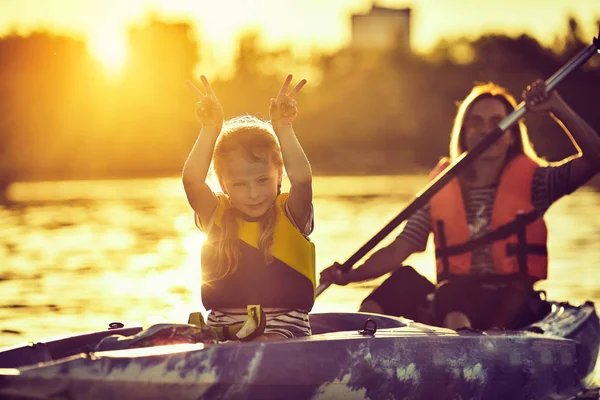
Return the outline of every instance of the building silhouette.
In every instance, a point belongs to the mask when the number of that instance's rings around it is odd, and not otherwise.
[[[387,8],[373,5],[370,11],[366,14],[354,14],[351,18],[351,30],[352,34],[350,47],[354,50],[359,51],[366,51],[385,52],[393,50],[407,52],[411,52],[410,41],[410,30],[411,8],[397,9]]]

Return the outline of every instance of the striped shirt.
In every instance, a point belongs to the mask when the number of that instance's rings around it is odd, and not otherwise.
[[[266,321],[265,334],[276,334],[280,335],[284,338],[291,338],[307,336],[312,334],[308,316],[308,312],[302,310],[277,308],[262,308],[266,315]],[[211,311],[206,322],[209,326],[220,327],[227,326],[236,323],[245,321],[248,315],[246,310],[236,309],[226,309],[218,310],[216,309]]]
[[[577,189],[584,182],[569,182],[571,161],[558,166],[538,167],[534,173],[531,190],[531,202],[540,215],[544,214],[555,201]],[[498,185],[479,188],[473,188],[466,192],[464,200],[470,237],[474,239],[486,234],[489,229]],[[430,205],[426,204],[409,218],[403,230],[397,239],[405,239],[412,246],[412,252],[420,252],[425,250],[429,235],[432,231],[432,227],[430,211]],[[472,267],[475,274],[493,273],[494,270],[490,243],[474,250],[472,256]]]

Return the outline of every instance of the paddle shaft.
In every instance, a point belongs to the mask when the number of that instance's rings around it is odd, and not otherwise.
[[[361,259],[397,227],[401,223],[407,219],[415,212],[422,207],[445,185],[467,167],[501,137],[506,130],[517,122],[526,112],[525,102],[521,102],[516,109],[504,118],[495,129],[489,133],[469,151],[463,153],[457,158],[423,189],[418,193],[408,206],[407,206],[395,217],[360,248],[345,262],[339,267],[344,274],[351,269],[353,265]],[[547,90],[552,90],[569,74],[587,62],[596,52],[600,52],[600,38],[594,38],[593,43],[581,51],[546,81]],[[324,282],[317,287],[316,292],[317,297],[329,287],[330,283]]]

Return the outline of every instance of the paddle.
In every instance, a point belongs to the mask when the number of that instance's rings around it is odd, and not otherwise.
[[[516,109],[504,118],[495,129],[490,132],[476,145],[468,151],[463,153],[456,159],[422,190],[414,198],[405,208],[346,261],[339,267],[344,274],[351,269],[353,265],[361,259],[402,222],[423,206],[445,185],[462,171],[497,140],[502,136],[504,132],[521,118],[526,111],[525,102],[521,102]],[[552,90],[569,74],[587,62],[596,52],[600,52],[600,33],[590,45],[581,51],[546,81],[547,90]],[[323,282],[317,287],[316,292],[317,297],[330,286],[330,282]]]

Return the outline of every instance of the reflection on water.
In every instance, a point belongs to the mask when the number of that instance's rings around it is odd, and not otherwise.
[[[29,183],[16,184],[9,194],[15,204],[0,209],[0,346],[10,345],[50,336],[105,329],[111,321],[146,325],[160,321],[186,322],[189,311],[202,310],[199,292],[200,281],[199,256],[204,237],[195,227],[179,178],[164,179]],[[335,261],[343,262],[399,212],[426,183],[425,176],[393,176],[389,177],[319,177],[315,179],[315,230],[311,238],[317,246],[317,266],[323,268]],[[575,302],[590,300],[600,304],[600,285],[595,270],[600,263],[600,248],[596,242],[600,235],[600,219],[596,216],[600,206],[600,194],[585,188],[553,205],[547,216],[550,232],[550,278],[538,286],[548,291],[550,298]],[[379,281],[345,287],[331,287],[317,300],[315,311],[339,310],[356,311],[360,302]],[[425,253],[414,255],[407,261],[430,279],[434,279],[433,253],[431,244]],[[389,243],[398,230],[382,243]]]

